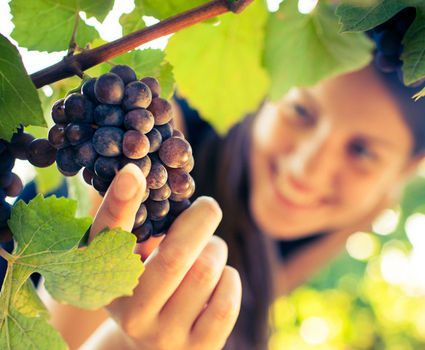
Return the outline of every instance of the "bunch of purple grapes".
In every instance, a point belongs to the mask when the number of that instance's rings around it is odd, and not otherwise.
[[[14,133],[10,142],[4,140],[0,140],[0,241],[9,241],[12,237],[12,233],[8,227],[7,221],[10,217],[12,206],[6,201],[6,197],[17,197],[23,189],[23,185],[19,176],[12,172],[16,159],[24,160],[28,159],[28,146],[35,138],[30,134],[23,132],[23,126],[22,126]]]
[[[89,79],[81,88],[81,93],[74,93],[56,102],[52,108],[52,118],[56,124],[49,130],[48,141],[55,149],[56,164],[60,172],[67,176],[73,176],[83,168],[83,179],[102,195],[106,192],[116,173],[128,163],[135,163],[146,177],[147,189],[137,214],[132,232],[136,235],[139,243],[151,237],[164,234],[176,216],[190,205],[190,198],[195,189],[195,183],[189,173],[194,165],[191,146],[185,139],[182,133],[172,127],[173,110],[170,102],[160,97],[160,86],[157,80],[151,77],[145,77],[138,80],[135,72],[127,65],[116,65],[109,72],[98,77]]]
[[[403,49],[402,40],[408,29],[415,19],[416,13],[416,9],[413,7],[406,7],[387,21],[372,29],[368,33],[376,43],[375,65],[384,73],[389,73],[397,71],[401,82],[404,83],[403,78],[403,73],[401,68],[402,62],[400,59]],[[416,87],[422,84],[423,80],[421,80],[412,84],[411,87]]]

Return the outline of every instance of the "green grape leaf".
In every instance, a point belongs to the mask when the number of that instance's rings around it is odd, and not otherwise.
[[[10,43],[4,36],[0,34],[0,50],[1,54],[0,65],[0,138],[4,139],[9,141],[14,133],[21,123],[25,126],[32,125],[46,126],[41,107],[41,103],[36,90],[23,65],[21,57],[15,46]]]
[[[199,110],[202,117],[210,122],[221,134],[243,117],[243,114],[256,109],[268,89],[268,76],[261,64],[261,60],[264,38],[264,27],[267,17],[267,11],[262,1],[256,1],[240,14],[226,14],[220,17],[220,22],[216,25],[202,23],[178,32],[170,38],[166,50],[167,56],[174,68],[174,73],[180,93],[188,98],[191,105]]]
[[[20,289],[18,290],[14,299],[14,308],[20,313],[25,315],[29,317],[40,317],[45,319],[49,319],[50,315],[47,309],[39,297],[37,293],[31,280],[27,279]]]
[[[21,258],[28,255],[43,253],[52,254],[57,251],[66,251],[78,246],[80,240],[88,228],[91,222],[90,218],[75,219],[76,202],[63,198],[49,197],[44,199],[42,195],[39,195],[27,205],[22,201],[18,202],[13,209],[8,225],[14,234],[14,239],[17,246],[16,254]]]
[[[165,54],[162,50],[156,49],[147,49],[143,50],[134,50],[112,59],[110,61],[116,64],[124,64],[130,66],[136,73],[139,78],[146,76],[150,76],[155,78],[159,81],[161,88],[161,97],[168,99],[174,91],[175,82],[173,74],[173,67],[166,59]],[[102,65],[101,73],[105,73],[110,70],[111,66],[104,64],[106,65]]]
[[[266,28],[266,37],[264,63],[271,77],[270,99],[275,101],[279,99],[293,86],[311,86],[325,78],[360,68],[371,61],[373,44],[363,33],[338,33],[338,20],[334,14],[332,8],[321,2],[314,11],[306,15],[302,14],[298,11],[296,2],[288,2],[284,1],[276,13],[272,14]]]
[[[64,50],[68,49],[70,39],[71,39],[76,19],[80,11],[84,11],[85,8],[97,11],[96,7],[84,6],[85,3],[91,3],[87,0],[83,3],[76,0],[70,2],[66,1],[32,0],[33,1],[19,0],[13,0],[10,2],[11,14],[14,16],[12,20],[15,26],[14,30],[11,34],[12,38],[19,42],[19,46],[34,50],[51,52]],[[79,17],[79,21],[75,39],[78,46],[82,48],[99,36],[95,28],[88,25]],[[34,23],[37,23],[37,29],[34,28]],[[99,5],[99,0],[94,3]]]
[[[425,77],[425,7],[423,8],[417,8],[416,13],[416,18],[406,33],[402,41],[404,47],[402,56],[403,64],[403,74],[405,84],[410,84],[424,77]]]
[[[424,6],[423,0],[375,0],[368,6],[363,6],[359,4],[352,3],[348,4],[340,4],[336,10],[336,15],[340,17],[342,25],[341,31],[345,32],[356,31],[366,31],[373,28],[382,23],[385,22],[401,10],[409,6]]]
[[[143,19],[142,18],[143,14],[143,10],[139,7],[135,7],[135,8],[131,13],[127,14],[124,13],[120,18],[119,21],[122,27],[123,35],[126,35],[140,29],[144,28],[146,25]]]
[[[366,7],[353,4],[342,4],[338,6],[335,13],[339,16],[342,23],[342,28],[340,29],[344,32],[357,31],[365,31],[371,29],[380,24],[386,21],[392,17],[398,12],[407,6],[406,4],[407,0],[378,0],[370,6]]]
[[[55,328],[49,324],[46,320],[35,317],[28,317],[11,308],[8,313],[6,318],[0,321],[0,349],[27,350],[47,350],[51,349],[60,350],[65,350],[69,348]]]
[[[144,15],[148,16],[152,16],[158,19],[162,19],[167,18],[182,12],[193,8],[202,5],[210,0],[165,0],[161,1],[153,0],[136,0],[135,4],[136,6],[135,11],[141,10]]]
[[[112,9],[114,4],[114,0],[71,0],[73,1],[67,0],[57,0],[62,6],[66,7],[70,7],[70,4],[72,4],[72,7],[76,9],[80,9],[80,11],[85,11],[88,17],[94,16],[99,22],[103,22],[108,14]]]
[[[77,248],[92,223],[90,218],[75,219],[76,203],[69,199],[51,197],[44,199],[40,194],[27,205],[20,201],[14,207],[8,224],[14,235],[15,245],[13,253],[8,257],[8,268],[0,296],[0,349],[66,349],[67,347],[57,331],[47,323],[48,313],[38,297],[29,279],[30,275],[35,272],[41,273],[45,280],[45,287],[50,294],[59,301],[87,309],[97,309],[121,295],[131,295],[144,268],[139,256],[133,253],[136,242],[135,236],[120,229],[105,230],[96,236],[90,244],[82,249]]]

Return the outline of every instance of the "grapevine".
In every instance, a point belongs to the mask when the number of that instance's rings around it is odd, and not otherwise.
[[[387,72],[397,71],[402,82],[421,90],[425,74],[424,61],[416,56],[418,44],[412,37],[414,31],[421,33],[425,19],[424,6],[407,7],[392,0],[383,3],[393,3],[390,10],[380,3],[371,12],[369,7],[357,7],[350,2],[339,5],[335,15],[332,7],[321,1],[315,11],[307,17],[299,13],[294,0],[285,0],[277,12],[269,13],[262,2],[250,0],[213,0],[178,14],[166,15],[136,5],[131,15],[151,15],[159,19],[158,23],[144,28],[136,27],[120,39],[91,48],[95,38],[84,40],[80,38],[85,21],[78,13],[84,11],[102,21],[110,9],[104,1],[104,13],[91,13],[91,3],[83,9],[77,7],[72,15],[73,29],[59,41],[69,43],[68,53],[60,62],[30,75],[26,73],[17,50],[7,38],[0,35],[0,48],[4,59],[0,63],[1,100],[0,115],[0,241],[15,240],[15,253],[9,254],[0,247],[0,255],[8,261],[8,271],[0,298],[2,306],[0,348],[31,349],[32,344],[41,343],[40,348],[66,349],[58,334],[48,326],[43,307],[36,307],[38,298],[27,280],[31,273],[40,272],[50,284],[50,294],[59,301],[89,309],[101,307],[120,295],[130,295],[143,268],[140,258],[132,253],[135,244],[166,233],[175,218],[190,205],[196,184],[190,174],[195,162],[190,144],[179,130],[174,128],[171,104],[167,99],[173,94],[175,76],[181,93],[220,131],[225,131],[246,112],[255,109],[267,93],[272,100],[278,100],[290,87],[311,85],[328,76],[362,67],[373,57],[372,45],[362,33],[366,32],[375,41],[378,53],[374,56],[378,67]],[[85,244],[85,235],[90,229],[90,219],[76,219],[75,206],[70,200],[38,197],[27,205],[20,201],[12,206],[12,199],[18,196],[23,187],[22,180],[12,171],[16,159],[25,160],[40,169],[54,164],[62,175],[71,177],[81,173],[85,182],[104,196],[117,172],[129,162],[138,166],[147,180],[147,190],[138,209],[131,236],[118,229],[102,232],[84,251],[77,248]],[[23,128],[30,126],[44,126],[40,101],[36,89],[76,75],[83,79],[82,87],[65,96],[65,91],[55,95],[50,115],[54,123],[45,138],[36,138]],[[149,41],[210,19],[220,16],[217,21],[174,34],[162,56],[156,51],[130,51]],[[119,268],[130,272],[126,281],[112,274],[102,279],[92,278],[90,271],[115,271]],[[294,40],[306,49],[319,42],[334,52],[310,52],[314,56],[305,55],[305,51],[295,52]],[[103,257],[96,256],[96,246],[102,246],[107,252],[118,243],[123,245],[122,249]],[[29,20],[19,19],[19,11],[15,9],[16,39],[20,45],[19,31]],[[305,67],[313,61],[323,68],[319,75],[306,72]],[[32,326],[8,330],[10,318]],[[31,49],[39,49],[40,33],[34,33],[34,42],[26,45]],[[52,275],[48,267],[59,261],[67,261]],[[336,33],[339,27],[338,20],[343,24],[343,30],[354,32],[351,37]],[[85,71],[100,67],[96,78],[87,78]],[[148,69],[142,65],[155,55],[156,67]],[[86,299],[79,298],[81,290],[87,287],[91,290]],[[227,12],[239,13],[246,9],[241,16],[221,16]],[[11,7],[19,8],[19,0],[11,0]],[[73,266],[74,262],[84,267],[77,273]],[[106,60],[114,66],[105,73]],[[329,62],[331,54],[343,59]],[[69,279],[55,279],[56,275],[69,276]],[[59,51],[53,46],[39,50]],[[308,24],[314,20],[313,36]],[[107,292],[96,294],[100,285]],[[21,306],[34,305],[30,312]],[[158,9],[164,2],[152,2]],[[353,50],[354,55],[344,55],[349,50]],[[147,59],[140,59],[142,52],[146,54]]]

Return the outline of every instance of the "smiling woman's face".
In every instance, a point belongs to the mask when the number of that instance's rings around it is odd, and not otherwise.
[[[413,145],[412,136],[394,100],[376,76],[374,71],[369,67],[359,71],[323,81],[314,87],[293,89],[278,103],[265,102],[254,123],[251,159],[251,187],[250,208],[257,225],[269,235],[283,239],[292,239],[322,231],[340,228],[354,223],[367,215],[400,180],[407,170]]]

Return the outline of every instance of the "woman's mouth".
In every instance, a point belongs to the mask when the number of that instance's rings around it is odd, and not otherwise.
[[[311,191],[304,190],[305,187],[297,183],[297,187],[295,184],[291,184],[291,181],[287,178],[279,179],[276,170],[275,172],[272,165],[270,175],[270,182],[272,189],[273,194],[275,198],[279,203],[285,207],[298,210],[307,210],[317,208],[321,204],[321,200],[311,193]]]

